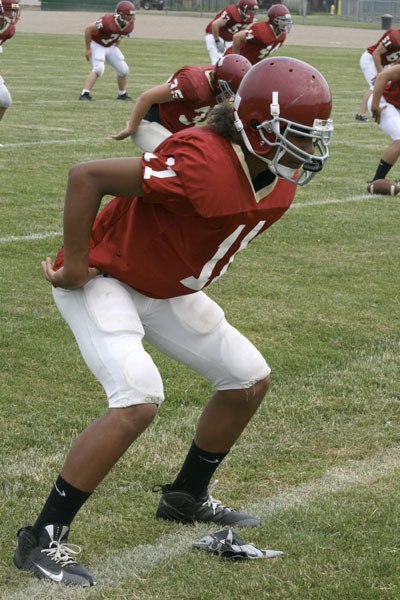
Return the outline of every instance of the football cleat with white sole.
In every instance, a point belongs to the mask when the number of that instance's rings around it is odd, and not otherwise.
[[[18,533],[18,542],[14,558],[14,563],[17,568],[32,572],[37,578],[64,584],[86,587],[96,584],[94,578],[88,570],[75,560],[74,555],[79,554],[81,550],[79,546],[67,543],[69,527],[65,525],[49,524],[42,528],[38,539],[33,533],[30,526],[20,529]]]
[[[260,519],[243,512],[224,506],[220,501],[213,498],[210,493],[215,489],[218,482],[217,480],[210,488],[206,496],[202,498],[197,499],[190,494],[186,492],[171,490],[171,485],[169,484],[154,487],[152,491],[162,491],[162,496],[156,514],[157,518],[184,523],[200,522],[213,523],[224,526],[249,527],[255,527],[260,525]]]

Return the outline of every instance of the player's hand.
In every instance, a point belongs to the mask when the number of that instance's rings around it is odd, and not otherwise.
[[[225,46],[224,41],[220,38],[215,42],[218,52],[222,54],[225,50]]]
[[[89,49],[90,50],[86,50],[85,55],[87,61],[90,62],[91,58],[91,50]]]
[[[380,122],[381,118],[381,114],[384,109],[385,111],[386,106],[379,106],[377,107],[371,107],[371,112],[374,120],[378,125]]]
[[[95,267],[88,267],[86,273],[76,274],[68,274],[65,269],[65,267],[61,267],[58,271],[54,271],[53,267],[53,263],[50,257],[47,257],[46,260],[41,263],[43,273],[46,279],[51,283],[53,287],[59,287],[67,289],[75,289],[83,286],[90,280],[100,274],[100,270]]]
[[[129,120],[126,124],[126,126],[122,131],[117,134],[110,136],[115,140],[122,140],[136,133],[136,130],[131,129],[129,126]]]

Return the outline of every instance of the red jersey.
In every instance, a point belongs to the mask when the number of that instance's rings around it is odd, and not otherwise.
[[[211,64],[206,66],[187,66],[180,69],[173,75],[169,78],[168,82],[173,98],[171,102],[159,104],[159,115],[161,124],[173,133],[195,125],[205,120],[210,110],[217,103],[216,94],[213,89],[211,81],[211,75],[215,69]]]
[[[124,282],[146,296],[157,298],[170,298],[199,291],[224,274],[237,253],[246,247],[250,241],[269,227],[285,213],[295,196],[296,185],[282,179],[275,179],[272,184],[255,191],[241,149],[206,127],[194,127],[175,134],[164,141],[157,149],[155,154],[146,152],[142,157],[143,179],[143,197],[114,198],[97,216],[92,232],[89,264]],[[63,254],[62,249],[56,259],[55,268],[62,266]]]
[[[381,55],[381,62],[382,66],[386,66],[394,63],[398,61],[400,57],[400,29],[390,29],[384,33],[377,43],[367,48],[367,50],[371,55],[377,47],[382,44],[386,51],[385,53]]]
[[[400,81],[398,80],[396,81],[392,81],[387,84],[383,92],[383,96],[386,101],[394,106],[400,110]]]
[[[92,40],[105,47],[110,47],[114,45],[124,37],[128,37],[132,32],[134,28],[134,19],[123,27],[120,26],[118,22],[115,14],[106,14],[98,19],[95,24],[97,29],[96,33],[92,35]]]
[[[0,28],[0,46],[4,44],[4,42],[13,37],[15,33],[15,25],[11,23],[7,23],[1,30]]]
[[[248,59],[251,64],[255,64],[277,50],[284,42],[286,38],[286,34],[284,31],[277,37],[273,28],[269,23],[264,22],[260,22],[252,25],[246,32],[245,43],[243,43],[240,49],[240,55],[241,55]],[[225,55],[232,53],[232,48],[230,48],[225,51]]]
[[[206,26],[206,34],[212,33],[212,23],[221,17],[225,23],[219,30],[219,37],[226,41],[232,41],[233,35],[245,27],[253,22],[255,14],[251,12],[247,19],[243,19],[236,5],[230,5],[219,11],[211,22]]]

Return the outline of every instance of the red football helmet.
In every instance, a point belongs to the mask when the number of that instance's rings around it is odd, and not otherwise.
[[[135,18],[135,5],[127,0],[123,0],[116,5],[115,12],[117,18],[121,25],[125,25]]]
[[[292,25],[292,18],[290,14],[289,10],[285,5],[281,4],[276,4],[271,6],[267,12],[268,21],[272,26],[274,30],[276,35],[278,35],[281,33],[289,33],[291,29]]]
[[[20,18],[21,10],[19,3],[18,5],[19,0],[0,0],[0,17],[3,17],[6,21],[14,24],[18,22]]]
[[[218,102],[228,100],[234,96],[240,84],[242,79],[251,67],[251,63],[244,56],[232,54],[221,57],[215,65],[214,88],[217,94],[217,98]]]
[[[251,13],[255,13],[258,9],[259,8],[257,0],[238,0],[237,5],[239,11],[243,19],[247,20],[250,17]]]
[[[310,65],[294,58],[279,57],[272,59],[266,58],[253,66],[243,79],[238,89],[234,102],[235,125],[242,137],[248,151],[257,156],[267,163],[273,173],[298,185],[306,185],[316,173],[321,170],[329,156],[328,147],[332,136],[333,124],[329,118],[332,110],[332,98],[330,89],[325,79],[320,72]],[[301,137],[312,138],[315,154],[309,153],[301,149],[286,136],[290,134]],[[279,162],[287,152],[304,163],[299,169],[290,169]]]

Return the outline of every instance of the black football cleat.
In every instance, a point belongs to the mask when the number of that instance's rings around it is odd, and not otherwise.
[[[49,524],[42,529],[38,538],[33,534],[30,526],[18,530],[18,542],[14,558],[14,563],[17,568],[31,572],[39,579],[76,586],[86,587],[95,585],[95,579],[88,570],[75,560],[74,556],[80,553],[80,547],[76,545],[67,543],[69,527],[65,525]]]
[[[92,101],[93,99],[92,95],[88,92],[83,92],[85,93],[81,93],[79,99],[81,101]]]

